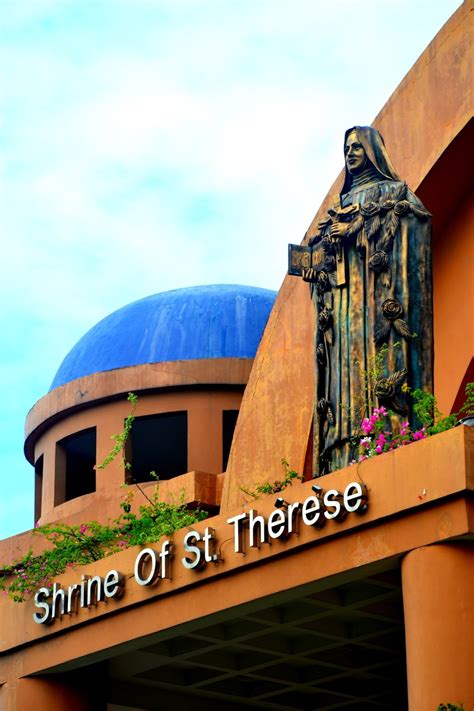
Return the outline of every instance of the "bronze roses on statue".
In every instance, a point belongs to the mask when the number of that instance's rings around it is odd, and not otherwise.
[[[402,317],[404,312],[402,307],[400,303],[396,300],[392,299],[386,299],[382,305],[383,315],[389,320],[393,321],[398,319]]]
[[[322,270],[318,275],[317,284],[318,293],[322,294],[324,292],[328,289],[329,283],[329,279],[328,275],[326,271]]]
[[[323,332],[327,331],[330,326],[332,322],[332,315],[330,310],[324,307],[320,312],[318,318],[319,327]]]
[[[399,391],[407,375],[407,369],[403,369],[396,372],[392,375],[386,378],[379,379],[375,386],[375,394],[380,405],[392,409],[399,414],[406,415],[407,410],[404,402],[400,398]]]
[[[374,216],[380,212],[380,207],[378,203],[374,201],[369,201],[360,205],[360,212],[364,217],[369,218]]]
[[[369,266],[374,272],[379,273],[387,270],[388,266],[388,256],[386,252],[382,250],[377,250],[372,255],[369,260]]]
[[[386,299],[382,305],[382,316],[379,321],[375,334],[376,345],[380,345],[388,341],[392,326],[398,335],[406,339],[413,338],[414,334],[412,334],[407,323],[402,317],[404,314],[404,310],[400,302],[394,299]]]
[[[396,202],[393,208],[395,213],[397,216],[401,216],[407,214],[410,209],[410,203],[406,200],[401,200],[397,202]]]

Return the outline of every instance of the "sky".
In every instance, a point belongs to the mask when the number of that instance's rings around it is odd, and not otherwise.
[[[100,319],[127,303],[160,291],[201,284],[232,283],[278,289],[286,273],[287,243],[300,242],[316,211],[342,166],[342,138],[346,127],[370,123],[429,42],[461,3],[457,0],[263,0],[0,0],[0,234],[2,254],[0,356],[4,401],[0,416],[1,495],[0,502],[0,539],[33,527],[33,469],[23,457],[24,417],[35,402],[47,392],[60,363],[79,338]]]

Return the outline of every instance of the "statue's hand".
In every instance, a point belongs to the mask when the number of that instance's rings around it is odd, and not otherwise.
[[[302,277],[305,282],[316,282],[317,280],[317,271],[313,268],[306,268],[302,270]]]
[[[334,242],[344,239],[346,235],[350,225],[350,223],[344,222],[336,222],[331,225],[330,231],[330,239]]]

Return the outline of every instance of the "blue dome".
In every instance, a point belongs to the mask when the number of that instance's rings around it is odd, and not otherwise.
[[[232,357],[243,358],[254,357],[277,293],[266,289],[235,285],[213,285],[178,289],[153,295],[127,305],[106,317],[85,334],[72,349],[61,364],[52,383],[50,390],[81,377],[104,371],[131,366],[169,361]]]

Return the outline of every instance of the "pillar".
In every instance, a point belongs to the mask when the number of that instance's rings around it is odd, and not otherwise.
[[[409,710],[414,711],[436,711],[440,703],[463,704],[465,711],[471,711],[474,707],[474,546],[467,542],[434,545],[414,550],[407,554],[402,563],[402,582],[405,625]]]
[[[70,684],[53,679],[35,677],[33,678],[23,678],[3,684],[0,695],[0,708],[4,711],[66,711],[90,711],[96,708],[105,708],[105,706],[96,706],[94,700]]]

